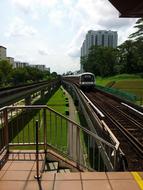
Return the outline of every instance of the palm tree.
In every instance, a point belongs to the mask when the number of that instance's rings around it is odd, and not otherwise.
[[[138,41],[139,40],[143,40],[143,18],[139,18],[141,19],[138,19],[135,26],[133,27],[137,29],[137,31],[131,34],[129,37],[130,38],[134,39]]]

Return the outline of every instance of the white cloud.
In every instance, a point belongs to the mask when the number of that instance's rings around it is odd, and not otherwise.
[[[35,16],[36,14],[36,17],[42,13],[44,9],[51,9],[57,5],[58,4],[58,0],[12,0],[12,3],[14,6],[25,14],[29,13],[30,14],[34,15]]]
[[[51,8],[55,6],[58,2],[58,0],[12,0],[12,3],[16,6],[23,9],[24,10],[34,7],[38,5],[40,7],[46,7],[44,6],[48,7],[52,7]]]
[[[80,56],[80,48],[79,48],[75,46],[76,47],[72,47],[72,48],[68,50],[67,54],[72,58],[79,58]]]
[[[19,11],[22,11],[26,14],[32,11],[32,8],[33,0],[12,0],[12,2],[14,5],[15,6],[19,9],[21,10]]]
[[[68,5],[68,6],[72,4],[72,1],[70,0],[62,0],[64,5]]]
[[[80,57],[80,48],[85,37],[86,32],[87,32],[86,28],[81,26],[81,27],[78,32],[75,36],[70,43],[68,48],[67,53],[70,57],[75,58]]]
[[[78,69],[79,65],[80,49],[86,34],[88,30],[118,30],[119,41],[120,43],[124,41],[132,30],[132,27],[136,20],[137,19],[124,19],[118,18],[119,14],[117,10],[110,4],[108,0],[6,0],[12,3],[13,6],[6,7],[6,10],[14,9],[8,12],[12,13],[11,21],[7,25],[7,31],[6,35],[9,37],[16,37],[14,38],[6,38],[8,44],[12,43],[11,54],[13,57],[17,55],[22,55],[22,51],[26,54],[20,59],[25,60],[24,57],[26,57],[26,60],[36,64],[47,64],[47,67],[51,67],[51,70],[56,71],[61,73],[70,70]],[[4,17],[8,17],[7,10]],[[2,25],[1,28],[5,28]],[[0,39],[2,42],[2,36]],[[1,11],[0,16],[2,17]]]
[[[44,56],[48,55],[48,50],[44,49],[39,49],[38,52],[40,55]]]
[[[37,34],[37,30],[35,29],[31,26],[27,25],[25,21],[20,18],[17,17],[13,19],[8,28],[8,31],[6,32],[6,36],[11,37],[27,36],[32,36]]]
[[[74,57],[79,54],[79,50],[82,44],[85,37],[86,32],[89,30],[114,30],[118,32],[119,39],[119,43],[123,42],[127,38],[129,34],[132,30],[131,29],[136,20],[137,19],[122,18],[118,18],[119,14],[117,10],[110,4],[108,0],[78,0],[77,4],[73,7],[71,13],[70,11],[69,16],[72,21],[72,27],[76,32],[75,36],[73,38],[70,43],[68,53],[69,56]]]
[[[60,0],[12,0],[13,5],[21,12],[25,14],[25,15],[30,14],[30,17],[34,20],[40,20],[40,17],[43,15],[49,19],[51,23],[56,25],[57,26],[61,26],[64,16],[64,10],[62,6],[60,5],[63,5],[67,7],[70,6],[70,0],[63,0],[63,3],[62,0],[58,1]]]
[[[50,10],[49,17],[51,23],[56,25],[57,26],[61,26],[63,22],[64,14],[62,10],[52,10],[51,12]]]
[[[15,57],[15,61],[19,61],[28,62],[32,60],[29,60],[29,57],[28,59],[27,54],[23,53],[19,53],[21,54],[16,54]]]

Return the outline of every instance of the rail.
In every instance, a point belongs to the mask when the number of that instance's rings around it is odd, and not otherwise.
[[[102,118],[102,120],[99,120],[101,121],[102,129],[106,132],[108,133],[108,138],[109,136],[112,142],[112,144],[114,144],[116,148],[117,151],[119,148],[120,143],[119,142],[118,140],[112,132],[107,125],[104,120],[103,120],[104,119],[105,115],[94,105],[84,93],[80,90],[81,94],[84,96],[88,103],[89,104],[90,104],[92,108],[93,106],[94,111],[95,109],[96,111],[100,116]]]
[[[123,160],[125,164],[124,164],[128,169],[129,170],[133,171],[138,169],[138,171],[142,170],[142,159],[143,155],[142,136],[142,122],[140,113],[135,115],[131,112],[126,109],[120,104],[110,99],[108,99],[104,94],[104,96],[100,94],[99,92],[97,96],[93,91],[92,95],[91,92],[88,96],[93,102],[102,112],[105,116],[105,120],[104,120],[113,132],[118,138],[120,142],[120,147],[122,151],[120,149],[121,155],[121,159]],[[137,117],[139,114],[140,118]]]
[[[55,80],[44,82],[40,82],[36,84],[35,83],[33,84],[25,85],[17,87],[13,88],[15,87],[4,88],[6,89],[0,89],[0,108],[2,108],[2,107],[10,105],[14,103],[31,95],[44,89],[46,92],[46,90],[50,92],[51,91],[55,88],[55,87],[60,85],[60,81],[59,79],[55,79]]]

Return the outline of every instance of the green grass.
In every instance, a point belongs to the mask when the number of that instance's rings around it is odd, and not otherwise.
[[[47,103],[47,106],[62,114],[63,115],[65,115],[65,111],[67,110],[66,103],[67,103],[66,101],[66,97],[62,89],[63,88],[59,88],[59,90],[51,97]]]
[[[140,80],[143,81],[143,79],[140,79],[142,78],[138,75],[124,74],[120,74],[122,75],[114,75],[116,76],[102,78],[97,76],[96,79],[97,86],[98,85],[105,86],[110,82],[116,81],[115,82],[121,81],[124,80],[122,81],[127,80],[132,80],[130,79],[134,80],[138,80],[136,81]]]
[[[13,119],[9,123],[9,127],[11,130],[10,134],[11,133],[13,137],[11,140],[13,143],[22,142],[27,142],[27,143],[31,142],[35,142],[35,126],[36,120],[38,120],[40,125],[39,132],[39,142],[43,142],[44,131],[43,130],[44,126],[43,116],[42,118],[43,110],[38,110],[36,111],[29,111],[23,112],[19,114]],[[67,119],[62,118],[54,113],[55,112],[52,112],[47,109],[46,112],[46,116],[47,136],[47,142],[52,145],[63,150],[64,151],[66,151],[67,147],[67,132],[68,124],[66,120]],[[66,102],[66,97],[62,89],[61,88],[48,100],[47,105],[57,112],[62,113],[60,114],[65,114],[65,110],[67,109],[66,105],[67,101]],[[31,146],[27,147],[21,147],[23,149],[34,149],[32,148],[34,147]],[[18,126],[20,127],[19,131],[17,127]],[[18,148],[20,148],[19,147],[15,147]]]
[[[48,127],[48,139],[50,139],[51,143],[52,144],[53,144],[59,148],[61,148],[61,146],[63,150],[66,150],[67,146],[67,130],[68,128],[66,120],[62,120],[62,122],[60,117],[55,117],[55,116],[51,114],[49,117],[50,118],[48,122],[50,127],[49,129]],[[68,108],[66,105],[67,101],[66,98],[67,98],[62,88],[58,88],[60,89],[51,97],[47,103],[48,107],[52,108],[55,111],[63,115],[67,115],[65,113],[65,111],[69,109]]]
[[[120,75],[117,75],[112,77],[104,78],[97,77],[96,82],[97,85],[101,85],[102,86],[117,89],[128,94],[131,94],[131,96],[136,96],[136,103],[139,104],[143,104],[143,80],[139,75],[135,75],[124,74]]]

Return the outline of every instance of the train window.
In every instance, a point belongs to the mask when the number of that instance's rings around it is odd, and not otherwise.
[[[89,82],[94,80],[94,77],[91,75],[84,75],[81,77],[81,81],[84,81]]]

